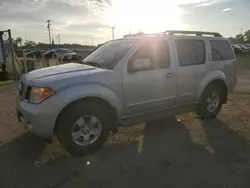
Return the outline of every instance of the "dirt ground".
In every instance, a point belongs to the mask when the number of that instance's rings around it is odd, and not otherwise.
[[[239,82],[235,92],[231,93],[228,101],[216,120],[204,121],[198,119],[195,113],[185,114],[159,122],[119,129],[119,134],[112,134],[108,142],[102,150],[89,156],[78,158],[72,158],[60,147],[56,139],[52,143],[48,143],[34,135],[25,131],[16,119],[14,102],[16,85],[2,86],[0,91],[0,188],[48,188],[66,188],[85,187],[108,188],[142,187],[195,188],[250,188],[250,122],[249,118],[250,110],[250,73],[242,70],[239,77]]]

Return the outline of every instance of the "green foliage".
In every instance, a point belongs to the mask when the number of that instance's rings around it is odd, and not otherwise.
[[[235,39],[240,41],[244,41],[244,37],[243,34],[239,34],[237,35],[236,35]]]
[[[22,46],[22,39],[23,38],[19,37],[14,40],[16,44],[20,46],[21,48]]]
[[[229,37],[228,40],[233,44],[237,44],[250,43],[250,29],[246,31],[245,30],[244,34],[238,34],[234,37]]]
[[[245,41],[249,41],[250,43],[250,30],[249,30],[245,32],[244,33],[244,39]]]
[[[36,42],[28,40],[27,39],[24,43],[24,48],[27,49],[32,49],[32,48],[37,46]]]

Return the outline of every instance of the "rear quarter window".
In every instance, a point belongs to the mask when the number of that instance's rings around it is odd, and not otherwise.
[[[212,55],[212,61],[220,61],[231,60],[235,59],[235,57],[232,48],[230,44],[227,40],[210,40],[211,49]]]

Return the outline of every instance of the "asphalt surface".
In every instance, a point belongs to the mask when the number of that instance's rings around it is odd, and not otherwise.
[[[54,188],[58,187],[62,188],[79,187],[135,187],[186,187],[190,188],[203,187],[250,187],[250,148],[248,143],[229,128],[229,126],[219,119],[212,121],[202,121],[201,125],[205,132],[211,146],[200,146],[194,143],[190,136],[190,132],[181,121],[177,121],[171,118],[161,122],[156,122],[145,126],[143,138],[143,143],[140,153],[138,148],[140,144],[136,142],[123,145],[107,146],[99,152],[87,157],[78,158],[64,157],[47,164],[35,164],[36,159],[43,150],[45,146],[45,142],[41,139],[29,133],[25,133],[0,149],[0,187],[13,187],[22,188],[33,187],[42,188],[47,187]]]

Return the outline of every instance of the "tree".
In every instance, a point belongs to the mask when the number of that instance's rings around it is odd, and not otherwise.
[[[243,34],[240,34],[236,35],[235,39],[235,43],[238,44],[244,43],[244,38]]]
[[[229,40],[231,44],[236,44],[237,42],[237,40],[233,37],[229,37],[228,40]]]
[[[244,37],[245,41],[250,41],[250,30],[249,30],[244,33]]]
[[[244,41],[244,37],[243,34],[239,34],[237,35],[236,35],[235,39],[239,41]]]
[[[36,42],[27,40],[24,42],[24,48],[29,49],[31,49],[37,46]]]
[[[15,43],[21,47],[22,47],[22,39],[23,38],[19,37],[15,39]]]

